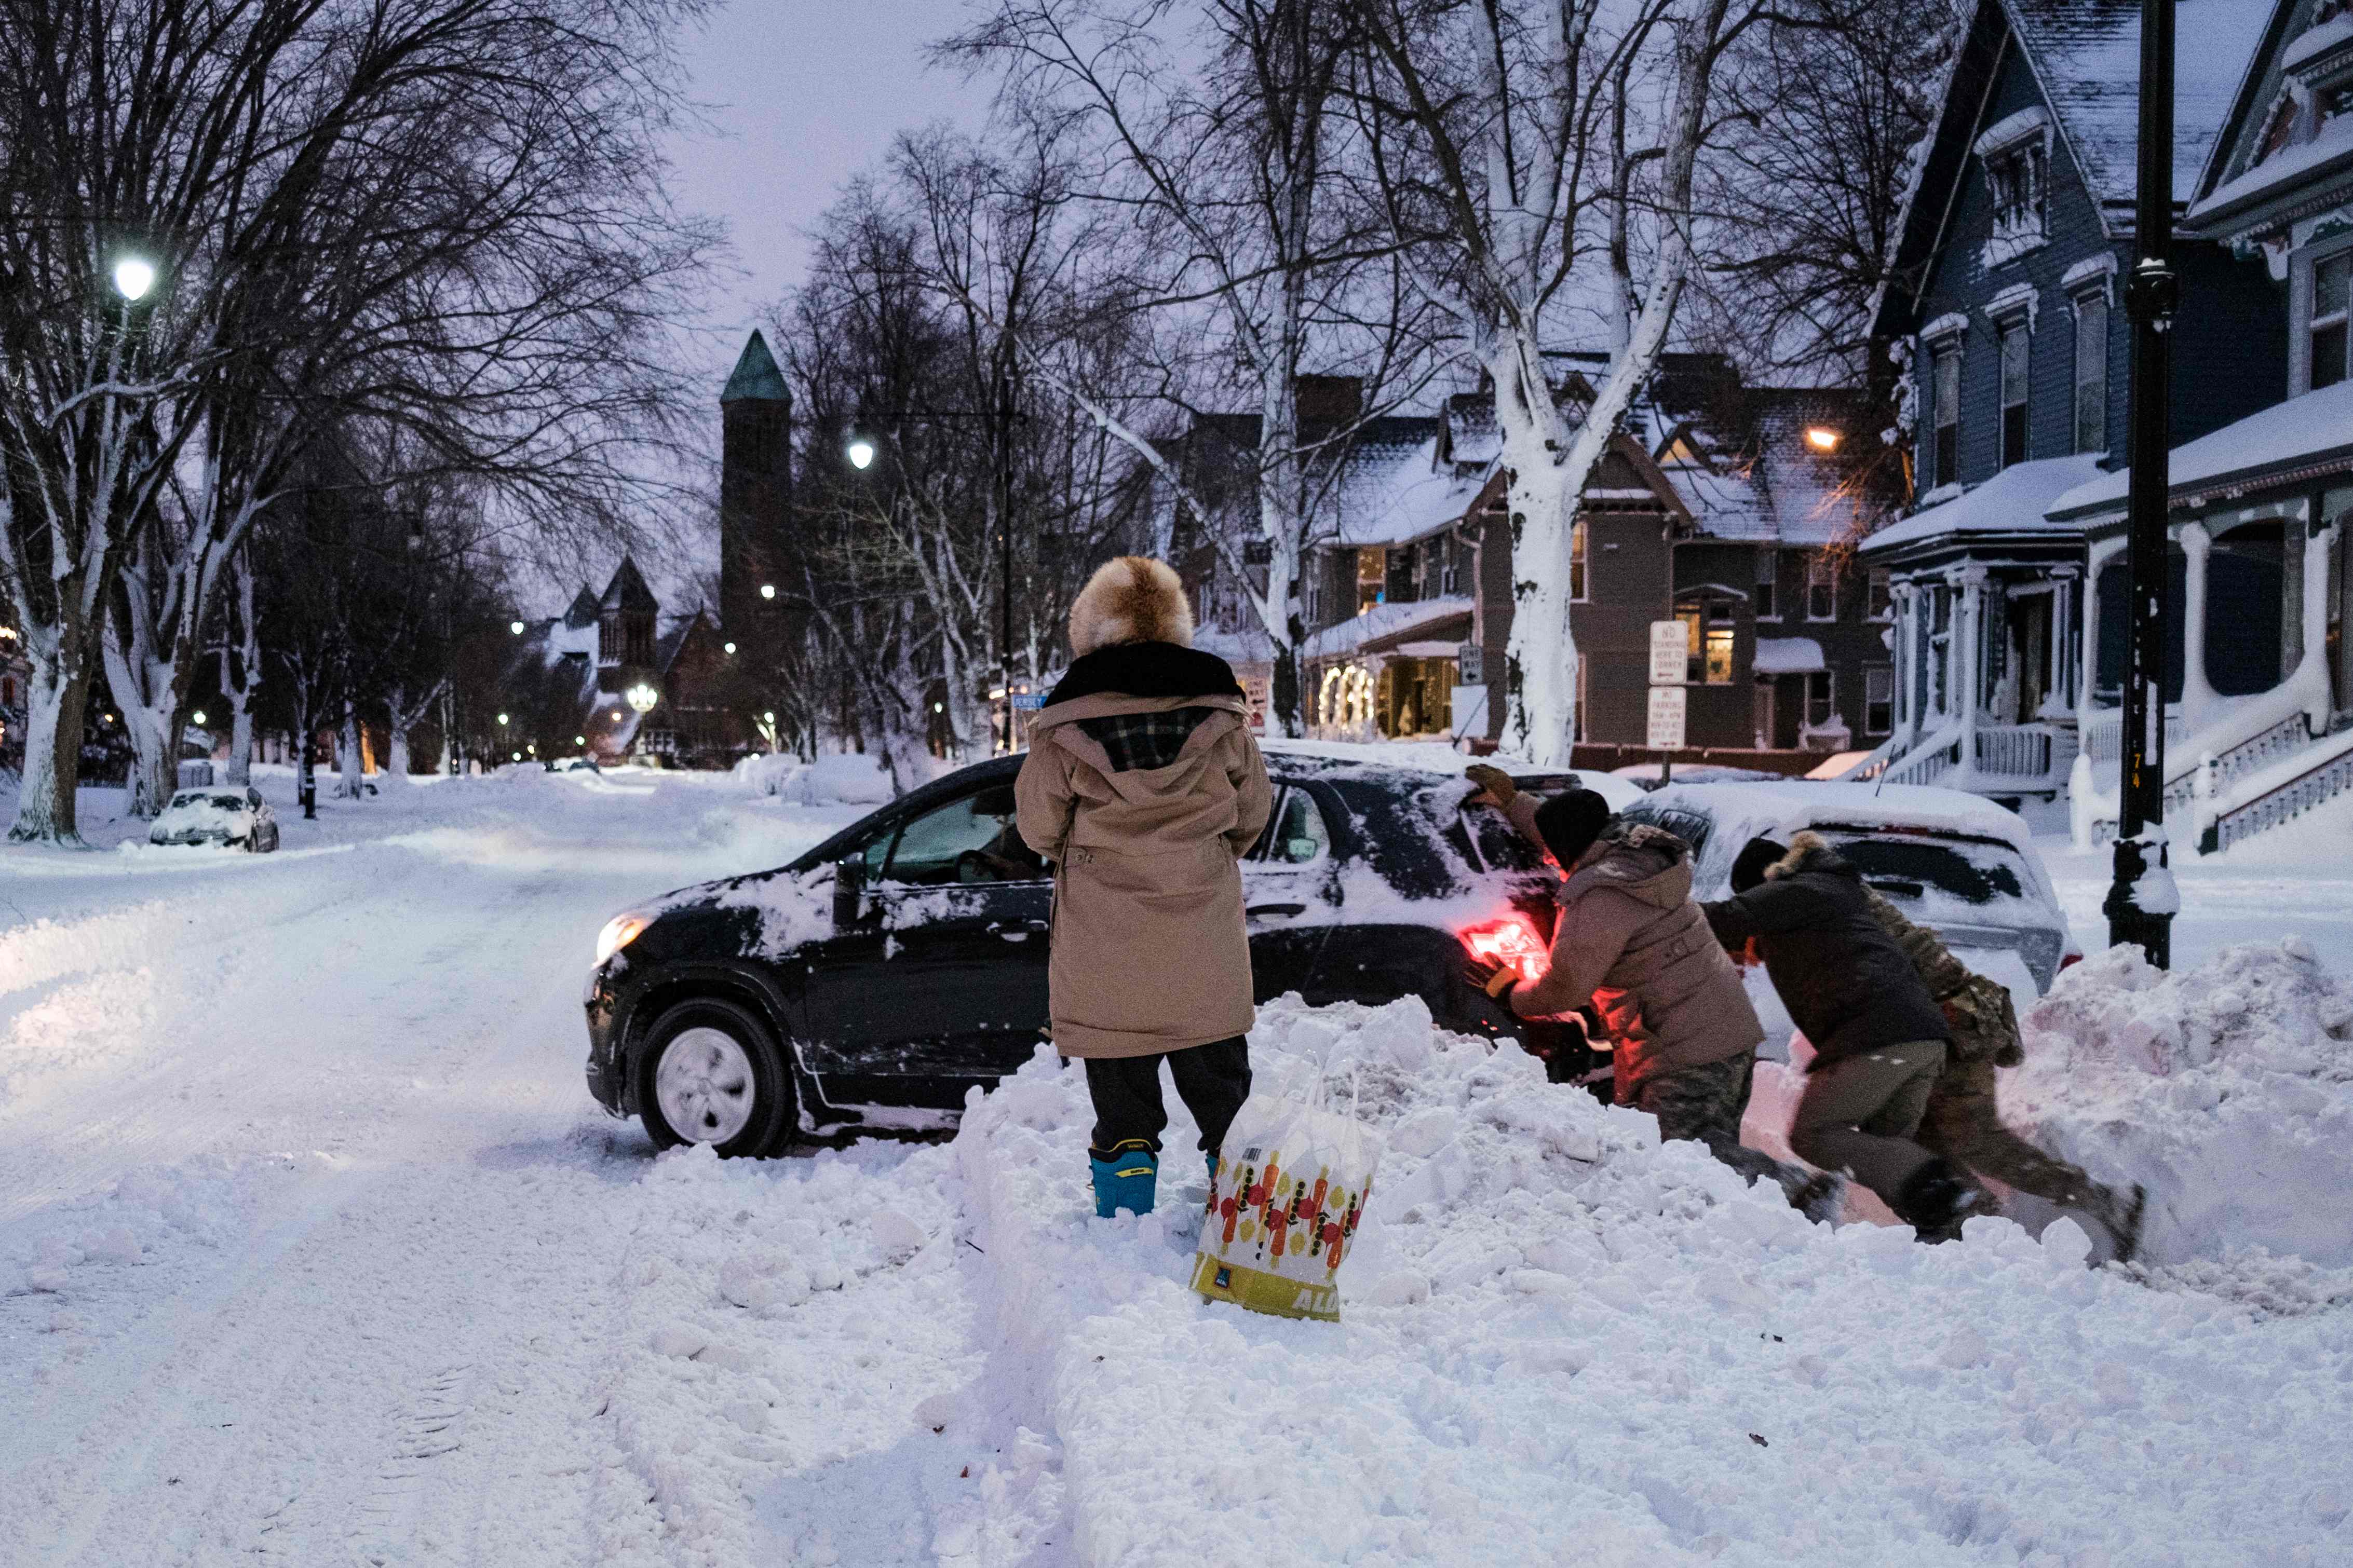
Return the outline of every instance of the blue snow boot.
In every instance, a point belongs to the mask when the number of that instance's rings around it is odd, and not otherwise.
[[[1109,1218],[1124,1209],[1139,1215],[1153,1212],[1156,1184],[1157,1154],[1144,1139],[1132,1139],[1122,1142],[1107,1155],[1089,1150],[1098,1216]]]

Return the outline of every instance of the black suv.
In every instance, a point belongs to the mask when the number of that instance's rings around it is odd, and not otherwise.
[[[605,928],[586,998],[589,1089],[611,1114],[639,1117],[658,1145],[709,1142],[725,1155],[777,1153],[802,1133],[951,1127],[972,1089],[990,1086],[1032,1056],[1047,1021],[1051,869],[1022,843],[1013,825],[1016,757],[965,767],[882,808],[781,868],[700,885],[617,917]],[[1510,1034],[1549,1060],[1555,1078],[1582,1077],[1593,1064],[1577,1026],[1514,1020],[1462,978],[1466,946],[1535,964],[1550,942],[1556,877],[1529,846],[1458,776],[1272,751],[1266,759],[1277,792],[1270,824],[1242,866],[1257,998],[1300,992],[1311,1004],[1422,996],[1441,1026],[1492,1037]],[[1577,786],[1573,773],[1523,776],[1520,787],[1547,793]]]

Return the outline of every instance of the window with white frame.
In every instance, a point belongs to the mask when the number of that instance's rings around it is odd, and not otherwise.
[[[2110,305],[2105,289],[2079,295],[2074,301],[2073,386],[2073,450],[2080,454],[2105,451],[2107,445],[2107,373]]]
[[[1753,600],[1756,619],[1767,621],[1778,621],[1780,615],[1777,597],[1778,558],[1778,551],[1768,545],[1757,551]]]
[[[1810,621],[1834,621],[1838,616],[1838,561],[1831,552],[1815,552],[1808,560],[1806,618]]]
[[[1809,728],[1822,729],[1832,723],[1835,716],[1835,683],[1833,671],[1813,671],[1807,676],[1806,697],[1806,721]]]
[[[1893,618],[1892,582],[1891,572],[1886,568],[1873,568],[1868,572],[1866,616],[1873,621],[1887,621]]]
[[[1864,733],[1869,736],[1883,736],[1892,732],[1894,700],[1894,668],[1888,665],[1865,668]]]
[[[2001,409],[2000,468],[2006,468],[2026,459],[2028,453],[2029,420],[2029,373],[2031,336],[2028,322],[2022,318],[2005,322],[2000,329],[2000,384]]]
[[[1675,616],[1685,625],[1687,646],[1687,683],[1694,685],[1728,684],[1733,680],[1736,638],[1734,605],[1726,599],[1705,594],[1690,594],[1680,596],[1675,603]]]
[[[2341,249],[2315,262],[2311,269],[2311,305],[2306,331],[2309,389],[2316,390],[2343,382],[2353,369],[2348,355],[2353,352],[2353,342],[2348,341],[2348,302],[2353,302],[2353,249]]]
[[[1996,153],[1986,160],[1986,174],[1994,209],[1993,226],[1996,237],[2015,242],[2039,239],[2043,237],[2046,160],[2042,140],[2036,137]]]
[[[1588,595],[1588,525],[1581,515],[1572,521],[1570,547],[1570,597],[1573,602],[1587,602]]]
[[[1931,348],[1931,399],[1932,437],[1927,486],[1932,488],[1958,482],[1958,449],[1960,428],[1960,346],[1957,341],[1949,341]]]

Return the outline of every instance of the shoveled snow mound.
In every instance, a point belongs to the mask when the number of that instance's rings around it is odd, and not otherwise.
[[[1090,1119],[1082,1075],[1044,1052],[968,1111],[955,1145],[992,1284],[984,1289],[1008,1414],[1060,1443],[1077,1559],[1094,1564],[1190,1564],[1229,1558],[1307,1563],[1592,1563],[2092,1564],[2335,1561],[2348,1548],[2353,1490],[2327,1479],[2353,1359],[2335,1314],[2269,1322],[2208,1293],[2154,1291],[2084,1265],[2089,1241],[2072,1221],[2052,1226],[2039,1245],[2006,1219],[1974,1220],[1964,1243],[1929,1248],[1894,1227],[1815,1228],[1687,1143],[1659,1145],[1652,1120],[1548,1084],[1533,1058],[1434,1031],[1418,1002],[1308,1010],[1289,1000],[1262,1010],[1251,1053],[1261,1083],[1279,1081],[1303,1058],[1329,1059],[1388,1143],[1357,1256],[1344,1265],[1341,1325],[1283,1321],[1205,1303],[1183,1286],[1206,1187],[1181,1111],[1168,1133],[1159,1214],[1095,1220],[1082,1173]]]
[[[817,805],[838,804],[881,805],[893,798],[892,784],[879,756],[856,753],[826,754],[807,763],[784,753],[763,753],[742,759],[733,772],[753,794],[775,796],[790,805]]]
[[[2221,1258],[2256,1247],[2328,1267],[2353,1265],[2353,1223],[2347,1220],[2347,1194],[2353,1190],[2353,985],[2325,969],[2303,938],[2230,946],[2209,963],[2175,974],[2155,970],[2132,948],[2116,947],[2068,970],[2023,1020],[2030,1041],[2025,1066],[2005,1077],[2003,1111],[2099,1177],[2142,1182],[2151,1192],[2143,1257],[2154,1265]]]

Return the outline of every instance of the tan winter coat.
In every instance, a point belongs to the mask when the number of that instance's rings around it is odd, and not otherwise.
[[[1692,898],[1691,856],[1683,842],[1660,828],[1640,824],[1628,829],[1613,826],[1579,860],[1561,889],[1549,971],[1540,981],[1513,990],[1510,1005],[1522,1016],[1556,1016],[1592,1002],[1614,1047],[1619,1099],[1626,1102],[1634,1086],[1657,1074],[1713,1063],[1754,1051],[1764,1033],[1736,968]],[[1535,801],[1522,794],[1507,813],[1522,832],[1541,842],[1535,826]]]
[[[1271,810],[1271,788],[1240,696],[1142,697],[1103,692],[1050,704],[1039,711],[1017,783],[1018,826],[1024,841],[1056,865],[1050,972],[1051,1030],[1054,1047],[1068,1058],[1116,1058],[1166,1053],[1246,1034],[1254,1023],[1253,989],[1239,861],[1262,831]],[[1168,767],[1114,771],[1102,745],[1077,726],[1080,719],[1181,709],[1212,708]]]

